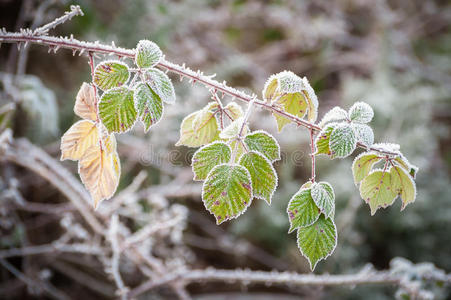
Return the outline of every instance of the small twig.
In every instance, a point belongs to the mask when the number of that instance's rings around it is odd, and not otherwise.
[[[311,155],[310,153],[311,159],[311,169],[311,182],[314,183],[316,178],[315,161],[315,151],[314,136],[314,132],[311,128],[310,130],[310,137]]]
[[[128,288],[125,286],[121,276],[119,268],[120,254],[121,251],[119,246],[117,233],[118,235],[119,222],[117,214],[113,214],[111,218],[110,226],[109,230],[108,237],[110,241],[113,254],[111,261],[111,269],[114,280],[118,289],[119,294],[122,300],[126,300],[127,298]]]
[[[73,17],[78,15],[83,16],[84,14],[80,7],[77,5],[71,5],[70,7],[70,11],[66,12],[62,17],[57,18],[51,22],[40,27],[34,30],[33,34],[36,35],[43,35],[47,34],[49,30],[54,28],[66,22],[67,21],[72,19]]]

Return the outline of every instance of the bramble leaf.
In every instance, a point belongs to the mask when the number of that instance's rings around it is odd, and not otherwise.
[[[222,139],[231,139],[237,137],[242,126],[243,121],[243,117],[240,117],[234,121],[222,130],[219,136]],[[246,124],[245,127],[247,127]]]
[[[311,187],[311,196],[313,200],[316,205],[326,217],[326,218],[330,218],[334,216],[335,210],[335,196],[334,191],[332,187],[329,183],[325,182],[321,182],[317,183],[313,183]]]
[[[320,209],[316,205],[311,195],[311,188],[303,189],[301,188],[290,200],[288,204],[287,212],[289,217],[290,225],[289,234],[297,228],[306,226],[310,225],[315,222],[318,218],[320,214]]]
[[[303,256],[305,256],[308,260],[312,271],[314,270],[318,261],[325,259],[332,254],[337,244],[337,232],[336,227],[332,219],[326,218],[322,215],[321,215],[316,222],[306,227],[300,228],[298,230],[297,238],[298,246]]]
[[[277,175],[270,161],[264,156],[260,153],[255,151],[250,151],[250,152],[243,154],[239,160],[239,164],[245,167],[249,171],[252,181],[252,185],[253,197],[265,200],[269,204],[271,204],[272,197],[277,185]]]
[[[357,138],[357,142],[360,142],[366,146],[369,147],[374,143],[374,135],[373,131],[371,127],[365,124],[356,123],[352,122],[351,126],[355,133]]]
[[[180,130],[180,138],[176,145],[177,146],[184,145],[190,147],[198,147],[209,143],[213,141],[218,138],[218,133],[219,133],[217,121],[214,115],[214,113],[209,110],[203,109],[192,113],[183,119]],[[196,130],[194,130],[194,121],[196,121]]]
[[[105,91],[112,88],[119,87],[123,85],[128,81],[130,74],[128,67],[126,64],[119,61],[105,61],[96,66],[94,73],[94,83],[100,88]]]
[[[263,95],[263,99],[270,103],[271,102],[273,101],[277,93],[278,83],[277,74],[272,74],[266,82],[262,93]]]
[[[374,112],[370,105],[364,102],[357,102],[353,104],[349,110],[349,116],[351,121],[364,124],[365,123],[369,123],[372,119],[374,115]]]
[[[243,116],[243,111],[241,107],[242,106],[240,106],[234,102],[230,102],[232,103],[227,104],[224,108],[228,115],[229,116],[233,119],[231,120],[235,120]]]
[[[317,118],[318,112],[318,99],[314,91],[306,77],[305,76],[302,80],[303,84],[303,93],[308,105],[308,112],[307,117],[308,121],[313,122],[315,122]]]
[[[203,202],[207,210],[215,216],[218,225],[227,220],[234,219],[243,213],[251,203],[252,199],[252,184],[250,175],[246,168],[242,166],[234,164],[222,164],[213,168],[208,175],[206,180],[203,185],[202,196]]]
[[[403,169],[397,166],[391,167],[390,171],[391,179],[391,186],[395,193],[399,194],[402,201],[402,205],[401,210],[402,210],[410,203],[414,202],[416,197],[416,187],[415,183],[410,175]]]
[[[80,120],[71,126],[63,136],[62,135],[60,149],[61,147],[61,160],[69,159],[72,160],[79,160],[90,147],[99,143],[99,135],[98,130],[95,123],[91,121],[87,120]]]
[[[140,68],[149,68],[154,66],[159,63],[162,57],[162,52],[158,45],[151,41],[147,40],[141,40],[137,45],[136,49],[135,60],[136,65]]]
[[[323,117],[319,124],[319,126],[324,127],[326,124],[334,122],[342,122],[347,120],[348,119],[348,115],[346,111],[341,108],[337,106],[336,106],[326,113]]]
[[[385,208],[392,205],[397,196],[396,191],[393,190],[391,183],[391,174],[382,170],[373,170],[369,175],[365,177],[361,183],[360,188],[360,194],[362,198],[365,202],[369,204],[371,211],[371,215],[374,215],[378,208]]]
[[[280,160],[280,148],[278,143],[273,136],[268,133],[264,131],[254,131],[254,132],[247,134],[244,140],[244,142],[250,150],[258,151],[268,158],[272,162]]]
[[[115,149],[110,149],[107,147],[100,147],[100,145],[96,144],[87,149],[87,150],[79,162],[79,171],[82,182],[88,190],[94,202],[93,207],[97,208],[98,204],[103,200],[108,199],[115,193],[120,179],[120,167],[119,158]],[[115,145],[115,141],[105,141],[105,144]],[[114,139],[113,134],[106,139]]]
[[[372,167],[383,158],[379,157],[380,156],[373,152],[364,152],[357,156],[354,160],[352,166],[352,170],[355,184],[357,184],[365,178],[370,172]]]
[[[292,72],[290,71],[283,71],[277,74],[276,73],[276,77],[278,82],[277,92],[281,94],[287,94],[298,93],[302,91],[303,87],[303,82],[301,78]]]
[[[306,100],[301,92],[296,92],[298,93],[284,94],[275,100],[274,103],[277,106],[281,106],[282,110],[290,114],[301,118],[304,117],[308,109],[308,105]],[[276,119],[277,124],[279,133],[283,128],[283,127],[291,122],[291,120],[287,118],[276,113],[272,113]]]
[[[120,87],[107,90],[102,96],[99,103],[99,116],[109,133],[114,132],[126,132],[134,125],[137,115],[133,98],[133,90],[131,90],[126,87]]]
[[[356,147],[357,138],[354,132],[351,127],[349,123],[341,123],[336,125],[332,132],[330,136],[329,146],[333,157],[337,157],[342,158],[346,157],[352,153]]]
[[[144,125],[145,132],[147,132],[150,128],[152,126],[159,122],[162,116],[164,108],[163,104],[160,98],[151,88],[147,83],[139,83],[135,89],[134,94],[134,100],[138,115]]]
[[[205,180],[209,172],[217,165],[228,162],[231,156],[231,149],[228,145],[223,142],[217,141],[199,148],[194,154],[192,160],[192,168],[194,175],[194,180]]]
[[[169,77],[163,72],[154,68],[150,68],[152,69],[147,70],[146,74],[145,74],[147,82],[155,93],[160,97],[163,102],[170,104],[174,103],[176,99],[175,92],[173,85]]]
[[[95,121],[97,118],[96,111],[97,109],[95,103],[96,99],[95,98],[95,91],[93,86],[89,84],[84,82],[80,88],[79,92],[77,94],[74,109],[75,114],[84,119],[89,120]]]
[[[418,171],[418,167],[415,166],[410,163],[405,156],[400,153],[393,161],[395,164],[401,167],[407,172],[408,172],[410,176],[415,180],[416,174]]]
[[[331,153],[329,145],[330,140],[330,136],[332,132],[335,128],[337,124],[335,123],[330,123],[322,129],[322,130],[317,136],[315,140],[316,150],[315,156],[316,155],[322,154],[331,155]]]

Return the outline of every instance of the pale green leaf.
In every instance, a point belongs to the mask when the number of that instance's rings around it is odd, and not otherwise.
[[[170,104],[174,103],[176,99],[175,92],[173,85],[169,77],[163,72],[154,68],[150,68],[146,73],[146,80],[154,91],[160,97],[163,102]]]
[[[151,88],[147,83],[139,83],[135,89],[134,94],[134,99],[136,108],[139,116],[144,126],[146,133],[150,128],[152,126],[159,122],[162,116],[164,108],[163,109],[163,104],[160,98]]]
[[[311,196],[313,200],[316,205],[327,218],[333,217],[335,212],[335,196],[334,191],[332,187],[329,183],[325,182],[321,182],[317,183],[313,183],[311,187]]]
[[[220,138],[223,139],[231,139],[237,137],[241,129],[243,121],[243,117],[240,117],[234,121],[225,128],[223,129],[219,135]]]
[[[308,259],[312,272],[315,268],[317,263],[321,260],[325,259],[332,254],[337,244],[337,232],[336,227],[332,219],[326,218],[322,215],[321,215],[316,222],[309,226],[303,228],[299,228],[297,238],[298,246],[303,256],[304,256]]]
[[[297,228],[306,226],[310,225],[315,222],[318,218],[320,214],[320,209],[316,205],[311,196],[311,188],[305,189],[300,189],[290,200],[288,204],[287,211],[289,217],[290,225],[289,234]]]
[[[356,184],[363,180],[370,172],[373,166],[382,159],[377,153],[371,152],[364,152],[357,156],[354,160],[352,165],[352,169],[354,180]]]
[[[117,88],[114,88],[107,91],[103,94],[98,105],[99,109],[99,115],[102,122],[109,132],[125,132],[132,128],[136,120],[137,115],[133,98],[133,91],[125,87],[121,87]]]
[[[365,177],[361,183],[360,188],[360,194],[362,198],[365,202],[369,204],[371,211],[371,215],[374,215],[376,211],[380,208],[385,208],[392,205],[397,196],[396,191],[394,191],[391,185],[391,174],[382,170],[373,170],[369,175]]]
[[[326,124],[331,123],[347,121],[348,119],[348,115],[346,111],[341,108],[337,106],[327,112],[323,117],[319,124],[319,126],[324,127]]]
[[[203,145],[207,144],[213,141],[218,138],[218,132],[219,134],[218,125],[214,113],[208,112],[201,110],[192,113],[183,119],[180,130],[180,138],[176,145],[177,146],[183,145],[191,147],[199,147]],[[199,120],[198,114],[202,115],[202,121],[198,127],[198,130],[194,130],[193,123],[195,119]]]
[[[303,82],[301,78],[292,72],[290,71],[284,71],[277,74],[278,86],[277,90],[279,94],[284,94],[299,93],[302,91],[303,87]]]
[[[266,82],[262,93],[263,95],[263,99],[270,103],[271,102],[273,101],[277,93],[278,84],[277,75],[278,74],[272,74]]]
[[[198,131],[203,125],[205,121],[211,119],[211,118],[214,114],[219,106],[216,102],[209,102],[206,106],[199,111],[193,121],[193,129],[194,131]]]
[[[416,187],[415,183],[412,178],[402,167],[395,166],[390,169],[391,181],[391,186],[394,191],[399,195],[402,201],[402,205],[401,210],[402,210],[410,203],[414,202],[416,197]]]
[[[351,121],[361,123],[369,123],[372,119],[374,115],[373,108],[372,110],[371,106],[366,103],[362,102],[357,102],[353,104],[353,105],[349,110],[349,116]]]
[[[330,136],[329,145],[332,157],[337,157],[341,158],[349,156],[353,152],[356,147],[357,138],[353,130],[350,125],[351,124],[345,123],[341,123],[336,126],[333,130]]]
[[[330,155],[331,153],[329,145],[330,140],[330,136],[332,132],[337,125],[336,123],[331,123],[327,125],[322,129],[322,130],[317,136],[315,140],[316,150],[315,155],[324,154],[326,155]]]
[[[244,148],[242,140],[233,140],[230,144],[232,151],[236,151],[235,160],[231,163],[238,163],[240,158],[246,151],[245,146]]]
[[[117,87],[121,87],[123,85],[128,81],[130,74],[128,67],[126,64],[119,61],[105,61],[96,66],[94,73],[94,83],[101,89],[105,91],[106,90]]]
[[[251,203],[252,199],[252,184],[250,175],[246,168],[242,166],[234,164],[221,164],[212,169],[203,185],[202,196],[203,202],[207,210],[215,216],[217,224],[220,224],[227,220],[236,218],[243,213]]]
[[[370,147],[374,142],[374,135],[373,131],[371,127],[365,124],[355,123],[351,123],[351,126],[354,131],[357,138],[357,142],[359,142],[363,144],[368,147]]]
[[[314,91],[306,77],[305,76],[302,80],[303,84],[303,93],[308,105],[308,110],[307,117],[308,121],[313,122],[313,123],[316,121],[318,113],[318,100],[316,95]]]
[[[147,40],[140,40],[136,48],[135,60],[136,65],[140,68],[149,68],[154,66],[158,64],[162,57],[162,52],[158,45],[151,41]]]
[[[393,161],[395,164],[403,168],[404,168],[405,171],[409,173],[410,176],[415,180],[416,174],[418,171],[418,167],[415,166],[410,163],[405,156],[400,153],[399,152],[399,156],[395,157]]]
[[[298,93],[284,94],[278,98],[273,103],[276,107],[280,107],[280,109],[292,115],[296,116],[300,118],[304,117],[308,109],[308,105],[306,100],[302,92],[296,92]],[[279,133],[283,128],[283,127],[293,121],[289,119],[274,112],[273,114],[276,120]]]
[[[224,163],[229,162],[231,155],[231,149],[228,145],[223,142],[218,141],[204,146],[196,151],[193,156],[192,161],[192,168],[194,175],[194,180],[205,180],[209,172],[217,165]]]
[[[250,151],[242,155],[239,164],[245,167],[249,171],[252,181],[252,185],[253,197],[265,200],[269,204],[271,204],[272,197],[277,185],[277,175],[270,161],[264,156],[260,153],[255,151]]]
[[[224,109],[229,117],[233,120],[232,121],[237,119],[243,116],[243,112],[241,107],[237,104],[235,102],[231,102],[224,107]]]
[[[280,147],[278,143],[274,137],[268,133],[264,131],[255,131],[245,136],[244,142],[247,146],[249,150],[253,150],[257,151],[261,153],[265,156],[272,162],[280,160]]]

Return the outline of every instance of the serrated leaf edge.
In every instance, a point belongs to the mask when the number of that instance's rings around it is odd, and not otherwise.
[[[229,149],[232,154],[232,150],[230,146],[226,143],[222,141],[214,141],[210,143],[205,145],[204,145],[197,149],[193,155],[191,162],[191,169],[194,175],[193,178],[194,181],[199,181],[201,182],[206,180],[206,179],[204,180],[196,178],[196,174],[194,170],[194,167],[193,160],[196,154],[197,153],[207,147],[216,144],[222,144],[226,145]],[[210,169],[210,172],[208,173],[206,178],[207,178],[211,171]],[[213,171],[213,168],[212,169]]]
[[[268,132],[264,130],[255,130],[245,135],[244,139],[243,137],[243,142],[245,142],[246,137],[256,134],[260,133],[268,135],[274,141],[278,148],[277,154],[277,158],[271,161],[273,163],[280,160],[281,158],[281,149],[280,145],[273,135]],[[246,146],[248,146],[247,143]],[[265,157],[267,158],[266,155]]]

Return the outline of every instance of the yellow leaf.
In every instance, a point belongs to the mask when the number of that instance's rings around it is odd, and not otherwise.
[[[277,99],[274,103],[275,107],[280,106],[282,110],[292,115],[302,118],[306,114],[308,106],[306,101],[302,93],[297,92],[295,93],[286,94]],[[277,123],[279,133],[283,128],[284,126],[291,122],[291,120],[276,113],[274,113]]]
[[[95,105],[95,92],[94,87],[89,84],[84,82],[81,87],[77,95],[75,104],[74,109],[75,114],[84,119],[95,121],[98,118],[96,113],[97,109]]]
[[[263,97],[267,102],[271,102],[276,96],[277,95],[278,83],[277,74],[269,77],[269,78],[265,84],[263,91]]]
[[[89,192],[93,200],[93,205],[95,209],[101,201],[112,197],[116,190],[119,182],[120,174],[120,167],[119,158],[117,152],[108,153],[107,149],[102,148],[98,145],[94,145],[87,150],[79,162],[79,171],[81,179],[83,183]]]
[[[233,121],[243,116],[243,112],[241,107],[237,104],[234,102],[232,102],[228,104],[224,108],[227,114],[232,120]]]
[[[99,135],[98,130],[95,123],[91,121],[85,120],[80,120],[71,126],[67,132],[62,136],[61,143],[61,160],[69,159],[73,160],[77,160],[81,158],[89,147],[98,144],[99,139]]]
[[[198,147],[209,143],[217,139],[219,133],[217,121],[213,112],[205,112],[202,110],[193,113],[187,116],[182,122],[180,132],[180,138],[176,145],[177,146],[183,145],[191,147]]]
[[[304,88],[302,92],[307,102],[308,106],[308,112],[307,117],[308,121],[313,122],[315,122],[317,118],[318,106],[318,100],[316,95],[313,89],[309,83],[306,77],[304,77],[303,80],[303,84]]]

